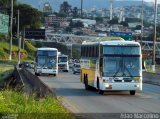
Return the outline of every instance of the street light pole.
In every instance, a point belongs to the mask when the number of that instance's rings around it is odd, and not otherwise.
[[[152,62],[152,71],[155,71],[155,51],[156,53],[155,49],[156,50],[155,46],[156,42],[156,34],[157,20],[157,0],[155,0],[155,6],[154,19],[154,33],[153,46],[153,54],[152,59],[153,57]]]
[[[142,0],[142,7],[141,11],[142,9],[141,14],[141,21],[142,19],[141,24],[141,42],[140,43],[142,47],[143,35],[143,26],[144,22],[143,24],[144,14],[144,1]]]
[[[11,10],[10,23],[10,38],[9,51],[9,60],[13,59],[12,58],[12,36],[13,36],[12,32],[13,18],[13,0],[11,0]]]
[[[83,16],[83,0],[81,0],[81,19]]]
[[[73,54],[72,56],[73,44],[71,44],[71,60],[73,56]]]
[[[18,12],[18,16],[17,29],[17,33],[18,45],[18,67],[20,63],[20,55],[21,43],[21,39],[19,31],[19,10],[16,12]]]

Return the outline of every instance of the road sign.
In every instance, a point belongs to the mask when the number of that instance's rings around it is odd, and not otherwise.
[[[25,38],[30,39],[45,39],[45,29],[26,29],[25,34]]]
[[[121,37],[122,38],[126,40],[131,41],[132,39],[132,33],[130,32],[111,32],[111,36]]]
[[[8,33],[9,21],[9,16],[4,14],[1,14],[0,12],[0,33],[7,34]]]

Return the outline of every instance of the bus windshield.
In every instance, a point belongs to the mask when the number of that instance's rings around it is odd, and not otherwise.
[[[113,54],[118,55],[122,55],[120,54],[129,55],[140,55],[140,53],[141,51],[139,46],[104,46],[103,50],[103,54],[110,55],[115,55]]]
[[[37,53],[38,56],[56,56],[57,55],[57,51],[47,51],[39,50]]]
[[[104,57],[103,61],[104,66],[103,70],[105,78],[106,77],[136,77],[140,76],[141,69],[140,58],[140,48],[138,47],[121,47],[117,46],[119,47],[104,47]]]
[[[59,63],[62,62],[67,62],[67,57],[58,57],[58,61]]]
[[[56,59],[57,55],[56,57],[57,53],[56,51],[48,51],[40,50],[38,51],[37,52],[37,56],[38,54],[37,59],[37,64],[39,67],[43,67],[52,68],[56,67],[56,64],[57,60],[56,62],[57,58]]]

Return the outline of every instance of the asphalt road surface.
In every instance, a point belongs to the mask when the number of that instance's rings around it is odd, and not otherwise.
[[[73,75],[72,72],[60,72],[57,77],[49,76],[40,76],[40,79],[52,89],[63,103],[64,106],[68,108],[71,112],[78,114],[92,114],[93,118],[100,118],[95,116],[95,114],[98,114],[106,118],[103,114],[110,113],[160,113],[160,86],[153,85],[147,84],[143,84],[143,91],[141,92],[136,92],[136,95],[132,96],[133,95],[130,95],[128,91],[124,92],[107,92],[103,95],[98,94],[98,92],[94,90],[95,91],[88,91],[84,89],[84,85],[80,82],[80,75]],[[85,118],[88,116],[84,117]]]

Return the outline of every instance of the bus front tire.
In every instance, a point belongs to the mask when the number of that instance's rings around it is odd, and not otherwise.
[[[135,91],[130,91],[130,95],[135,95]]]
[[[85,89],[88,90],[89,90],[88,81],[88,79],[85,79]]]
[[[39,76],[39,74],[35,72],[35,75],[38,76]]]
[[[85,81],[85,88],[86,90],[90,90],[91,88],[88,84],[88,78],[86,74]]]
[[[98,88],[98,93],[102,95],[104,94],[104,91],[99,89]]]

